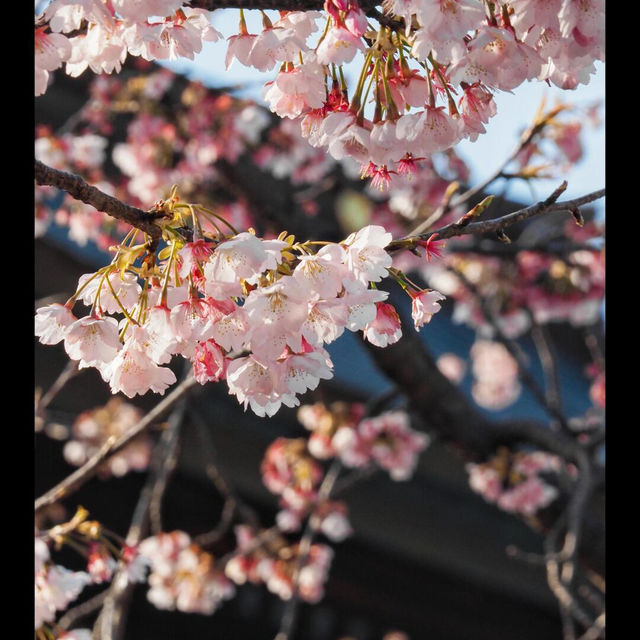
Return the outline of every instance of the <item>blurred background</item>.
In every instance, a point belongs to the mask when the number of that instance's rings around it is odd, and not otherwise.
[[[464,461],[444,442],[435,440],[421,457],[413,479],[395,483],[383,474],[373,474],[344,494],[355,535],[346,541],[333,545],[335,556],[321,604],[302,605],[296,639],[333,640],[346,636],[360,640],[377,640],[393,629],[405,632],[414,640],[560,639],[562,635],[556,600],[549,591],[543,566],[512,559],[506,552],[511,545],[530,552],[542,553],[542,538],[530,526],[486,502],[470,489]],[[219,465],[240,496],[255,508],[265,526],[272,525],[278,501],[262,484],[259,465],[269,444],[277,437],[301,437],[307,434],[291,409],[283,408],[270,420],[242,410],[223,384],[210,384],[193,394],[184,418],[178,466],[165,495],[163,510],[165,530],[182,529],[194,535],[210,531],[217,523],[225,502],[205,474],[199,430],[204,423]],[[147,602],[143,585],[136,588],[131,604],[126,638],[132,640],[211,638],[272,639],[279,627],[284,604],[262,586],[245,585],[211,617],[158,610]],[[498,112],[476,143],[462,142],[458,153],[469,165],[471,185],[486,178],[514,148],[518,135],[534,115],[544,92],[549,105],[558,100],[593,104],[604,97],[604,72],[601,64],[589,85],[568,93],[529,82],[513,94],[497,95]],[[74,470],[62,453],[74,421],[81,412],[106,404],[111,394],[95,370],[85,370],[69,382],[47,409],[48,425],[36,433],[36,497]],[[92,240],[80,246],[68,238],[68,227],[54,222],[62,200],[49,196],[44,205],[54,220],[36,240],[35,307],[70,297],[80,276],[104,264],[107,254]],[[366,401],[389,390],[393,383],[379,370],[359,335],[348,333],[329,346],[335,377],[304,397],[303,402]],[[121,478],[93,479],[65,504],[69,518],[79,503],[114,532],[126,533],[145,476],[132,471]],[[556,345],[565,412],[570,416],[581,416],[593,405],[589,395],[591,381],[585,370],[592,360],[581,330],[565,322],[548,326]],[[234,99],[259,99],[262,85],[273,76],[235,66],[227,73],[223,67],[225,44],[208,42],[193,63],[182,61],[166,65],[174,72],[202,83],[213,97],[221,87],[232,87]],[[51,132],[83,130],[74,117],[89,100],[91,74],[74,79],[58,73],[46,94],[36,100],[36,126],[46,125]],[[467,360],[477,332],[453,319],[453,307],[447,303],[418,336],[435,359],[446,353]],[[567,174],[569,198],[604,186],[604,129],[584,126],[584,158]],[[346,176],[335,189],[320,196],[322,215],[312,219],[291,216],[291,225],[329,240],[339,240],[348,232],[335,212],[341,188],[362,189]],[[507,192],[499,181],[488,190],[503,196],[490,215],[497,217],[546,196],[557,184],[558,178],[532,186],[524,181],[510,181]],[[47,391],[68,363],[62,345],[46,347],[35,341],[36,388]],[[275,210],[286,184],[248,166],[246,158],[238,161],[241,178]],[[519,417],[546,420],[546,414],[526,387],[514,402],[503,408],[475,407],[494,420]],[[530,337],[518,340],[538,384],[544,384],[543,372]],[[235,33],[237,11],[214,12],[213,25],[227,36]],[[122,78],[153,73],[156,67],[128,62]],[[458,384],[462,394],[472,403],[473,378],[469,366]],[[390,291],[405,321],[410,312],[399,291]],[[582,211],[587,221],[604,215],[601,203]],[[142,409],[151,409],[158,397],[151,395],[131,401]],[[114,141],[126,138],[126,121],[115,120]],[[231,542],[222,538],[212,550],[217,557],[230,549]],[[174,84],[178,96],[186,85],[179,77]],[[249,28],[259,18],[249,11]],[[78,559],[67,553],[68,567]],[[49,513],[52,521],[62,514]]]

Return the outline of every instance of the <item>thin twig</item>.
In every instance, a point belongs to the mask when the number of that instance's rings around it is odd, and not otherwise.
[[[538,354],[540,362],[542,366],[545,379],[545,394],[548,405],[558,414],[563,415],[560,382],[558,372],[558,366],[556,352],[547,328],[536,322],[532,314],[529,314],[533,323],[531,333],[532,338]],[[552,428],[558,429],[562,425],[556,420],[552,422]],[[567,425],[566,433],[571,433]]]
[[[555,201],[562,192],[561,188],[567,186],[565,182],[545,200],[498,218],[477,222],[473,222],[461,227],[454,222],[436,230],[416,235],[409,235],[399,240],[393,241],[386,247],[386,251],[395,251],[408,248],[419,241],[426,240],[435,235],[441,240],[457,236],[490,233],[496,233],[505,229],[514,224],[542,214],[561,211],[566,211],[601,198],[605,196],[605,189],[601,189],[571,200],[560,202]]]
[[[180,429],[184,416],[187,399],[183,397],[173,410],[169,419],[167,427],[160,438],[158,459],[156,464],[159,466],[155,472],[156,478],[153,487],[149,508],[152,534],[156,535],[163,530],[161,512],[163,496],[170,478],[177,465],[178,458]]]
[[[106,589],[79,605],[68,610],[60,619],[56,624],[56,626],[62,629],[67,630],[75,623],[79,620],[93,613],[102,606],[109,590],[110,589]]]
[[[256,531],[260,530],[260,521],[256,512],[238,496],[233,487],[221,470],[219,460],[208,429],[199,411],[194,407],[190,407],[189,414],[199,433],[203,447],[203,452],[206,457],[205,472],[217,490],[225,499],[219,523],[213,530],[195,537],[193,541],[202,546],[209,546],[218,541],[228,530],[233,521],[236,511],[240,513],[242,519]]]
[[[112,437],[82,466],[40,497],[35,502],[35,513],[39,512],[43,508],[71,495],[95,475],[101,463],[111,455],[121,450],[135,438],[148,428],[197,384],[194,377],[190,376],[181,383],[163,400],[139,422],[128,430],[118,438]]]
[[[35,410],[37,424],[44,422],[45,412],[51,402],[70,380],[79,373],[78,362],[74,360],[70,360],[63,370],[46,393],[39,400],[36,405]]]

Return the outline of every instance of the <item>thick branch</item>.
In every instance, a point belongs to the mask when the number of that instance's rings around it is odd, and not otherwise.
[[[58,170],[48,166],[35,159],[35,179],[37,184],[56,187],[65,191],[74,198],[92,206],[98,210],[135,227],[146,233],[155,241],[160,240],[162,233],[161,228],[155,224],[155,219],[162,215],[148,213],[135,207],[130,206],[90,185],[83,180],[80,176]]]

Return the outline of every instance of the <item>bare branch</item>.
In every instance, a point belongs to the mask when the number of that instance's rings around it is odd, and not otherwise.
[[[159,440],[154,450],[150,473],[138,500],[125,542],[129,546],[136,546],[147,533],[150,521],[161,530],[160,517],[160,502],[169,477],[175,466],[180,427],[186,406],[186,400],[184,396],[171,413],[168,425]],[[103,609],[94,626],[94,637],[104,640],[120,640],[123,636],[129,602],[134,586],[127,578],[125,565],[121,561],[112,581],[112,584],[106,596]]]
[[[562,415],[562,404],[560,382],[559,378],[557,358],[554,346],[548,331],[545,327],[537,323],[532,315],[533,325],[531,335],[539,357],[543,370],[545,378],[545,391],[546,401],[549,407],[558,415]],[[560,426],[557,422],[552,424],[556,428]]]
[[[605,196],[605,189],[601,189],[571,200],[560,202],[555,201],[562,193],[561,189],[564,184],[566,189],[566,183],[564,183],[545,200],[498,218],[480,222],[470,223],[462,227],[456,223],[452,223],[436,230],[417,235],[407,237],[390,243],[387,247],[387,251],[394,251],[408,248],[421,240],[426,240],[432,236],[437,235],[438,239],[445,239],[457,236],[472,234],[496,233],[505,229],[514,224],[542,214],[560,211],[565,211],[599,199]]]
[[[60,619],[56,624],[56,626],[62,629],[67,630],[80,619],[90,615],[103,606],[106,597],[108,593],[109,589],[106,589],[79,605],[68,610]]]
[[[106,441],[102,448],[81,467],[35,501],[35,512],[68,496],[76,491],[91,478],[95,475],[101,463],[111,455],[119,451],[144,431],[196,385],[195,377],[191,376],[181,383],[163,400],[139,422],[118,438],[113,437]]]
[[[162,230],[155,222],[162,214],[149,213],[126,204],[114,197],[85,182],[80,176],[55,169],[35,159],[35,179],[37,184],[56,187],[65,191],[74,198],[92,206],[98,210],[139,229],[150,236],[156,242],[161,238]]]
[[[44,424],[45,415],[46,409],[51,402],[68,382],[79,373],[78,362],[71,359],[49,389],[38,401],[35,408],[36,430],[39,430]]]
[[[209,431],[199,411],[191,406],[189,413],[198,430],[203,446],[203,452],[206,457],[205,472],[216,488],[225,500],[219,524],[211,531],[195,537],[193,541],[202,546],[214,544],[227,531],[233,520],[234,516],[237,510],[243,520],[257,532],[260,528],[260,521],[256,512],[240,498],[221,470],[216,451]]]

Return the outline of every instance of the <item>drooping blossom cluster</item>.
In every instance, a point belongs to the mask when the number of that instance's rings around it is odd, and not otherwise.
[[[515,0],[486,3],[476,0],[411,0],[386,0],[382,4],[387,17],[399,20],[399,27],[368,20],[356,0],[326,0],[323,12],[283,12],[274,23],[263,13],[261,33],[250,33],[241,9],[238,33],[228,37],[227,68],[235,61],[262,71],[279,68],[275,78],[266,84],[263,94],[271,110],[281,117],[296,120],[311,145],[324,149],[337,160],[349,157],[362,165],[363,175],[372,178],[373,185],[386,188],[395,174],[414,173],[422,160],[452,147],[464,138],[476,139],[495,112],[494,91],[511,91],[527,80],[549,81],[567,90],[588,82],[596,60],[604,60],[604,0],[552,0]],[[97,73],[119,71],[128,53],[146,60],[192,58],[205,41],[217,41],[223,36],[210,25],[206,11],[189,8],[180,0],[151,3],[56,0],[49,5],[36,32],[36,96],[45,92],[50,72],[66,63],[66,73],[77,76],[88,67]],[[341,68],[361,54],[363,64],[355,87],[347,87]],[[63,34],[77,30],[85,20],[86,31],[69,38]]]
[[[163,232],[168,245],[157,254],[148,252],[146,244],[135,244],[137,233],[133,229],[118,247],[110,265],[80,277],[77,290],[65,305],[55,304],[37,309],[35,333],[45,345],[63,342],[68,356],[82,367],[95,367],[114,393],[121,392],[130,397],[152,391],[162,394],[177,378],[167,365],[175,354],[190,360],[198,383],[224,380],[239,402],[261,416],[271,416],[283,405],[298,406],[297,395],[316,387],[321,379],[332,378],[332,363],[324,347],[345,332],[363,330],[365,339],[371,337],[368,327],[377,321],[378,304],[389,295],[372,285],[392,274],[415,299],[429,301],[416,322],[417,328],[441,307],[430,301],[438,293],[408,287],[399,271],[388,272],[393,260],[385,248],[393,238],[381,226],[369,225],[338,243],[308,241],[300,244],[284,232],[276,239],[264,240],[249,232],[225,235],[219,230],[217,214],[198,205],[179,202],[174,188],[168,199],[157,203],[154,211],[167,219]],[[194,239],[188,242],[173,227],[182,228],[186,214],[192,219]],[[91,308],[89,315],[77,318],[72,311],[78,300]],[[204,233],[197,212],[216,226],[217,234]]]
[[[299,530],[303,521],[313,510],[313,527],[332,541],[342,541],[352,532],[348,519],[347,506],[342,502],[326,500],[318,503],[318,488],[324,476],[323,468],[308,451],[307,440],[303,438],[294,439],[278,438],[268,447],[261,465],[263,483],[271,492],[280,496],[280,505],[282,509],[277,515],[276,520],[280,530],[289,532]]]
[[[72,437],[65,445],[63,452],[65,459],[74,466],[81,466],[98,451],[111,436],[119,437],[143,418],[143,414],[137,407],[125,402],[120,398],[113,398],[103,407],[84,412],[77,417],[72,426]],[[125,447],[108,458],[98,470],[98,474],[104,478],[112,476],[122,477],[131,470],[144,471],[149,465],[151,454],[151,440],[147,435],[143,434]]]
[[[150,568],[148,579],[149,589],[146,597],[157,608],[210,615],[226,600],[232,597],[235,592],[233,585],[225,576],[223,572],[215,568],[213,555],[205,552],[190,539],[189,535],[181,531],[174,531],[170,533],[162,533],[144,540],[139,544],[139,553],[148,561]]]
[[[486,463],[478,464],[469,463],[466,468],[469,475],[469,482],[472,489],[483,496],[489,502],[494,503],[502,510],[527,516],[534,515],[537,511],[546,507],[558,496],[558,490],[542,478],[539,474],[556,474],[563,470],[562,462],[557,456],[541,451],[530,453],[518,452],[514,453],[503,447],[497,454]]]
[[[36,535],[35,540],[35,630],[45,624],[55,621],[57,611],[65,610],[69,604],[76,599],[82,591],[91,581],[90,575],[83,571],[72,571],[60,565],[54,564],[51,560],[48,545],[42,538]]]
[[[292,599],[296,584],[299,597],[305,602],[318,603],[324,595],[324,588],[333,556],[333,550],[326,545],[316,543],[310,545],[308,554],[296,574],[300,549],[299,543],[289,544],[282,537],[262,545],[256,545],[256,537],[249,526],[240,525],[235,528],[237,549],[225,565],[225,574],[239,586],[248,582],[256,584],[265,584],[268,590],[284,600]]]

